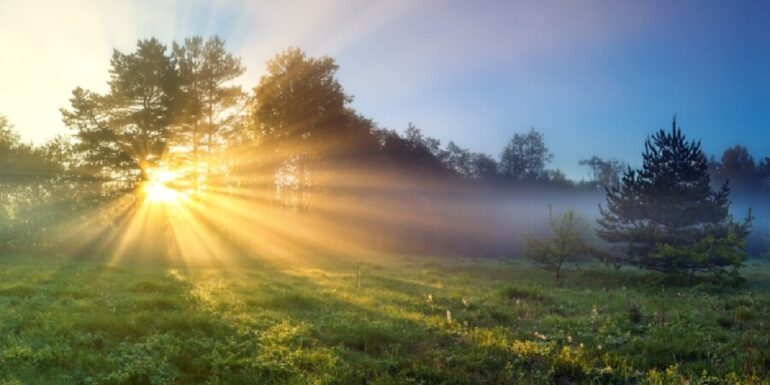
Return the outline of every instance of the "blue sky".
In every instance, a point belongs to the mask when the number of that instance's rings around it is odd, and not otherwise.
[[[403,130],[410,121],[445,143],[450,139],[464,147],[497,155],[514,132],[523,132],[532,127],[542,131],[555,156],[553,164],[575,179],[588,175],[576,162],[595,154],[638,163],[645,137],[657,128],[668,127],[674,113],[688,137],[701,139],[707,153],[718,154],[726,147],[741,142],[756,156],[770,156],[770,1],[478,1],[443,1],[397,0],[385,2],[353,1],[111,1],[83,0],[54,2],[0,0],[0,44],[5,50],[0,78],[0,113],[7,115],[26,139],[39,142],[65,131],[57,109],[66,106],[70,90],[78,85],[103,90],[111,48],[130,50],[137,39],[154,36],[168,42],[188,36],[220,34],[249,69],[240,81],[247,89],[256,84],[267,59],[288,46],[299,46],[312,55],[332,55],[340,66],[339,79],[348,92],[355,96],[354,107],[384,127]]]

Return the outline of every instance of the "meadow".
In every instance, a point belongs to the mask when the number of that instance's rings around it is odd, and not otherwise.
[[[375,262],[340,262],[331,258],[299,262],[251,261],[236,268],[206,267],[183,268],[144,263],[109,266],[90,260],[4,256],[0,273],[0,384],[499,384],[580,383],[705,384],[768,383],[770,362],[770,267],[752,263],[743,270],[748,282],[738,290],[707,285],[679,286],[658,275],[626,269],[617,272],[598,265],[568,271],[563,285],[557,286],[550,275],[516,259],[489,260],[395,257]]]

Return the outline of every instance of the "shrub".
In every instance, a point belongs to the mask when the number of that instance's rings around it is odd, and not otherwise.
[[[555,215],[549,206],[549,215],[548,226],[553,235],[549,238],[540,239],[530,235],[527,241],[526,256],[541,268],[553,273],[557,282],[561,284],[561,273],[563,265],[568,262],[577,262],[589,256],[589,250],[583,241],[588,228],[588,223],[575,212],[571,210]]]

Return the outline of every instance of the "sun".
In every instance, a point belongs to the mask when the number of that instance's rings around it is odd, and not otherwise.
[[[143,185],[142,190],[145,196],[145,199],[151,203],[162,203],[166,204],[178,201],[182,198],[182,192],[174,188],[172,184],[175,180],[179,178],[178,174],[170,170],[162,169],[150,169],[146,171],[148,179]]]
[[[167,186],[160,182],[148,182],[144,187],[144,192],[146,195],[147,200],[153,203],[166,203],[174,201],[178,199],[178,192],[172,188],[167,187]]]

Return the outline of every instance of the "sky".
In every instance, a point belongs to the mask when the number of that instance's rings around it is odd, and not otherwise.
[[[111,50],[131,51],[138,39],[156,37],[167,44],[195,35],[220,35],[248,69],[238,82],[250,90],[262,75],[267,60],[288,47],[300,47],[312,56],[330,55],[339,63],[338,80],[355,98],[351,106],[383,127],[404,131],[410,121],[428,135],[497,157],[513,134],[533,127],[542,132],[554,156],[551,167],[561,169],[574,179],[588,178],[588,171],[576,163],[593,155],[639,164],[645,138],[657,129],[670,127],[674,114],[687,137],[702,140],[704,151],[717,156],[728,146],[744,144],[756,158],[770,156],[770,1],[652,0],[648,1],[542,0],[538,1],[312,0],[257,1],[143,0],[134,1],[60,0],[0,0],[0,114],[7,116],[25,140],[37,143],[67,132],[58,109],[67,106],[71,90],[78,86],[97,91],[105,91]]]

